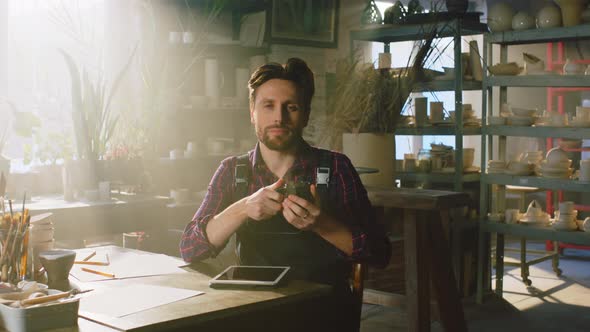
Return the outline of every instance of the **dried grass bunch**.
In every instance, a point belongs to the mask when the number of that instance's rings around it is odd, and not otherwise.
[[[404,68],[398,69],[374,69],[372,64],[362,64],[358,56],[340,60],[337,64],[335,81],[335,85],[328,104],[327,118],[324,122],[320,135],[319,141],[326,143],[333,149],[340,150],[342,145],[342,133],[376,133],[380,134],[393,133],[400,120],[403,107],[416,84],[425,78],[422,70],[432,53],[432,43],[437,32],[433,31],[428,38],[417,42],[416,52],[411,64]]]

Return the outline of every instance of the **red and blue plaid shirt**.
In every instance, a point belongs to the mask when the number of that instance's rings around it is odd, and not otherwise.
[[[375,215],[359,176],[348,157],[342,154],[330,151],[332,162],[330,181],[327,197],[329,201],[329,211],[325,211],[348,226],[352,233],[353,247],[352,256],[346,257],[352,261],[366,260],[378,266],[385,266],[389,260],[391,252],[383,227],[376,222]],[[209,185],[205,199],[191,221],[186,227],[181,239],[180,250],[182,258],[188,262],[196,261],[215,256],[224,248],[216,248],[209,243],[206,233],[206,225],[214,216],[221,212],[239,198],[234,198],[234,171],[238,157],[229,157],[221,162]],[[301,147],[294,163],[284,178],[288,181],[307,181],[315,183],[317,161],[318,149],[305,143]],[[279,180],[267,167],[262,158],[257,144],[255,148],[248,153],[251,166],[251,170],[248,193],[250,194]],[[344,252],[338,251],[341,255],[346,256]]]

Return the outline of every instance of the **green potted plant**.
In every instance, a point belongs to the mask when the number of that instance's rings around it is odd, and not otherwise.
[[[432,54],[432,43],[436,34],[434,30],[425,40],[418,42],[417,51],[412,61],[405,68],[391,69],[374,69],[372,64],[362,64],[356,56],[339,61],[336,71],[335,82],[328,105],[327,117],[320,135],[320,142],[327,142],[330,148],[342,151],[358,166],[378,168],[380,173],[368,175],[362,179],[366,185],[380,185],[393,186],[394,182],[393,174],[394,170],[395,142],[394,133],[402,118],[401,114],[405,103],[417,83],[424,80],[423,67]]]
[[[113,113],[112,101],[117,92],[123,78],[130,66],[137,48],[135,48],[124,66],[110,85],[100,74],[93,80],[87,69],[83,66],[79,67],[71,55],[64,50],[59,50],[66,62],[71,80],[72,116],[74,130],[75,144],[78,161],[66,161],[66,167],[72,171],[72,184],[79,189],[95,189],[98,181],[96,162],[102,158],[104,154],[116,128],[118,115]],[[76,167],[70,164],[76,162]]]

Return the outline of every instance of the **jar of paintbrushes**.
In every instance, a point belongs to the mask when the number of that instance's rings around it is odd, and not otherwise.
[[[7,205],[2,198],[0,209],[2,216],[0,223],[0,278],[2,282],[8,282],[14,284],[26,278],[30,269],[29,250],[29,231],[30,217],[27,209],[24,208],[24,204],[21,212],[14,212],[13,207],[12,200],[8,200]]]

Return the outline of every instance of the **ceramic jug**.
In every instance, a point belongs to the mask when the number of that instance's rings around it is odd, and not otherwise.
[[[574,26],[582,23],[582,14],[584,10],[584,7],[586,0],[553,0],[560,6],[563,26]]]

